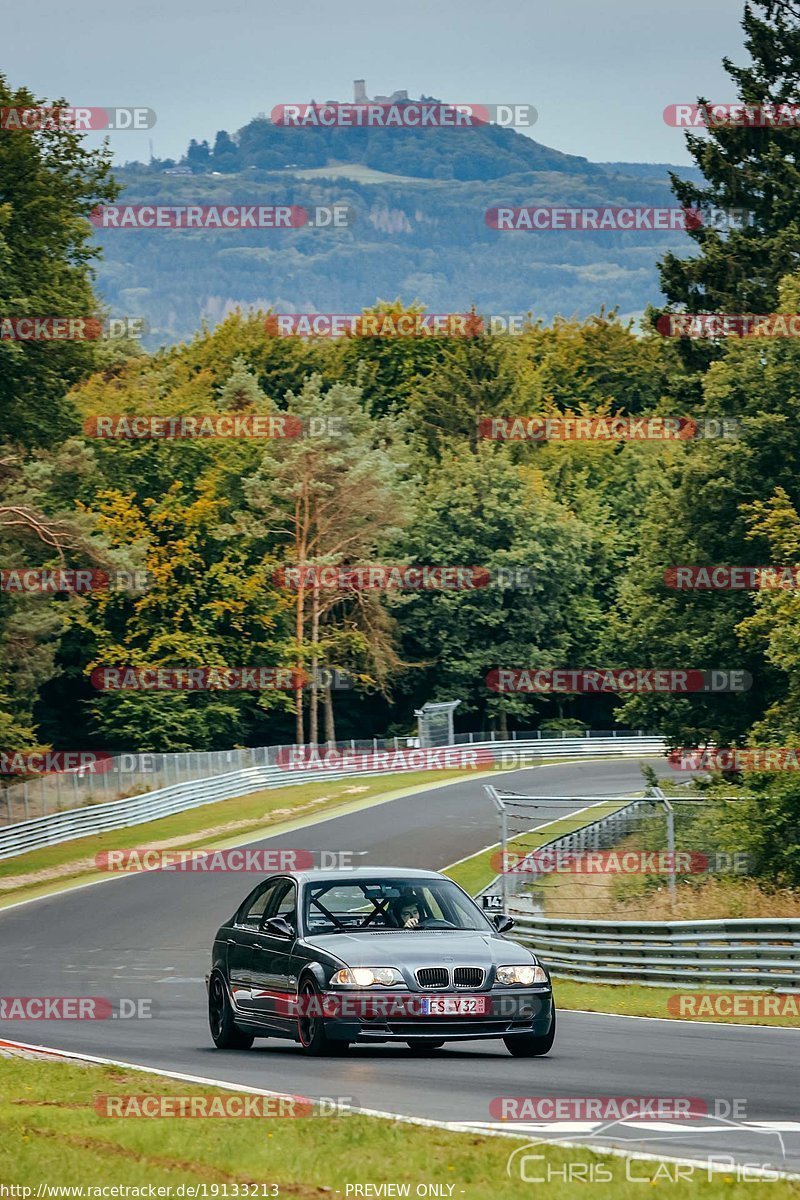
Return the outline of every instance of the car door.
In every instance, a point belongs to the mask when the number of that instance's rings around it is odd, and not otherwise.
[[[285,879],[274,878],[261,883],[245,900],[236,916],[228,941],[228,973],[231,991],[236,1006],[243,1011],[254,1012],[253,992],[255,988],[254,972],[257,968],[256,949],[256,939],[263,920],[273,899],[285,883]]]
[[[270,931],[266,924],[271,918],[278,916],[289,922],[296,935],[297,929],[297,887],[294,880],[284,879],[271,894],[258,930],[251,940],[252,1007],[259,1019],[284,1031],[295,1028],[296,1018],[290,1003],[297,995],[297,975],[299,964],[294,954],[296,936],[287,938]]]

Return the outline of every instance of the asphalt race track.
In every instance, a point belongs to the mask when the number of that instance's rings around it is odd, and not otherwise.
[[[548,1058],[529,1060],[511,1058],[500,1041],[447,1046],[429,1058],[416,1058],[404,1047],[356,1046],[343,1058],[311,1059],[287,1041],[258,1041],[250,1052],[217,1052],[208,1034],[204,980],[213,933],[255,882],[253,875],[152,872],[126,876],[0,912],[0,994],[7,996],[96,996],[153,999],[152,1020],[0,1021],[0,1037],[242,1084],[317,1097],[351,1097],[354,1106],[445,1121],[490,1123],[489,1102],[497,1096],[578,1097],[700,1097],[712,1108],[717,1100],[745,1100],[746,1124],[711,1120],[677,1125],[598,1130],[591,1124],[566,1127],[561,1136],[569,1140],[625,1145],[651,1153],[696,1159],[731,1154],[740,1162],[769,1163],[781,1171],[800,1171],[800,1030],[726,1026],[561,1012],[557,1042]],[[364,852],[358,865],[402,865],[438,869],[497,841],[497,815],[483,792],[486,775],[323,821],[311,828],[252,844]],[[570,764],[505,773],[489,780],[531,794],[604,795],[641,789],[640,765],[634,760]],[[564,809],[543,814],[543,820],[565,815]]]

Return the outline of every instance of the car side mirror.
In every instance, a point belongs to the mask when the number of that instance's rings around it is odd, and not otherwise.
[[[263,927],[263,932],[280,938],[293,939],[296,934],[290,922],[284,916],[275,916],[266,920]]]
[[[498,933],[502,934],[510,930],[515,924],[514,919],[505,914],[497,914],[492,919],[494,925]]]

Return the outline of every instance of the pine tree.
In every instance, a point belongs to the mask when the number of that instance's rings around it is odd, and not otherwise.
[[[800,254],[800,129],[787,126],[754,127],[714,124],[702,135],[687,133],[687,146],[706,183],[695,183],[672,176],[673,189],[681,204],[692,209],[742,209],[748,215],[727,233],[706,225],[687,231],[701,253],[686,260],[668,252],[660,266],[662,287],[671,305],[691,311],[773,312],[780,278],[797,267]],[[723,66],[737,87],[739,100],[749,105],[800,104],[800,2],[796,0],[751,0],[745,6],[742,25],[752,64],[738,68],[726,56]]]
[[[220,391],[217,403],[219,407],[225,411],[241,411],[264,406],[265,398],[258,385],[257,381],[251,372],[246,359],[243,355],[237,355],[232,362],[230,375]]]

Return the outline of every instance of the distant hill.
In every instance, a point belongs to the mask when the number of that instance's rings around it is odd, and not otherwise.
[[[698,182],[702,181],[702,174],[696,166],[687,166],[666,163],[636,162],[606,162],[594,164],[610,174],[614,175],[633,176],[641,178],[667,178],[671,172],[681,177]]]
[[[296,169],[324,167],[329,161],[358,163],[383,172],[429,179],[486,180],[530,170],[595,173],[600,169],[585,159],[555,151],[515,131],[490,125],[478,128],[387,129],[373,128],[294,128],[274,125],[270,120],[260,117],[253,119],[232,138],[224,131],[218,135],[213,147],[193,141],[181,163],[201,171],[210,169],[233,175],[251,168],[270,171],[286,170],[290,163]]]
[[[667,248],[689,249],[684,233],[498,232],[486,226],[484,212],[494,205],[674,205],[668,172],[697,177],[696,169],[644,163],[596,163],[549,148],[517,132],[500,128],[411,130],[281,129],[260,116],[233,135],[220,131],[212,147],[193,141],[182,160],[127,165],[117,171],[126,203],[351,205],[357,217],[351,229],[183,231],[109,230],[97,234],[106,256],[98,269],[98,289],[115,314],[146,316],[151,326],[150,347],[190,337],[204,319],[213,325],[234,307],[271,307],[278,311],[351,312],[382,299],[420,300],[432,311],[464,311],[474,304],[483,313],[534,312],[536,316],[585,315],[604,305],[634,316],[660,297],[655,263]],[[191,174],[164,174],[178,165]]]

